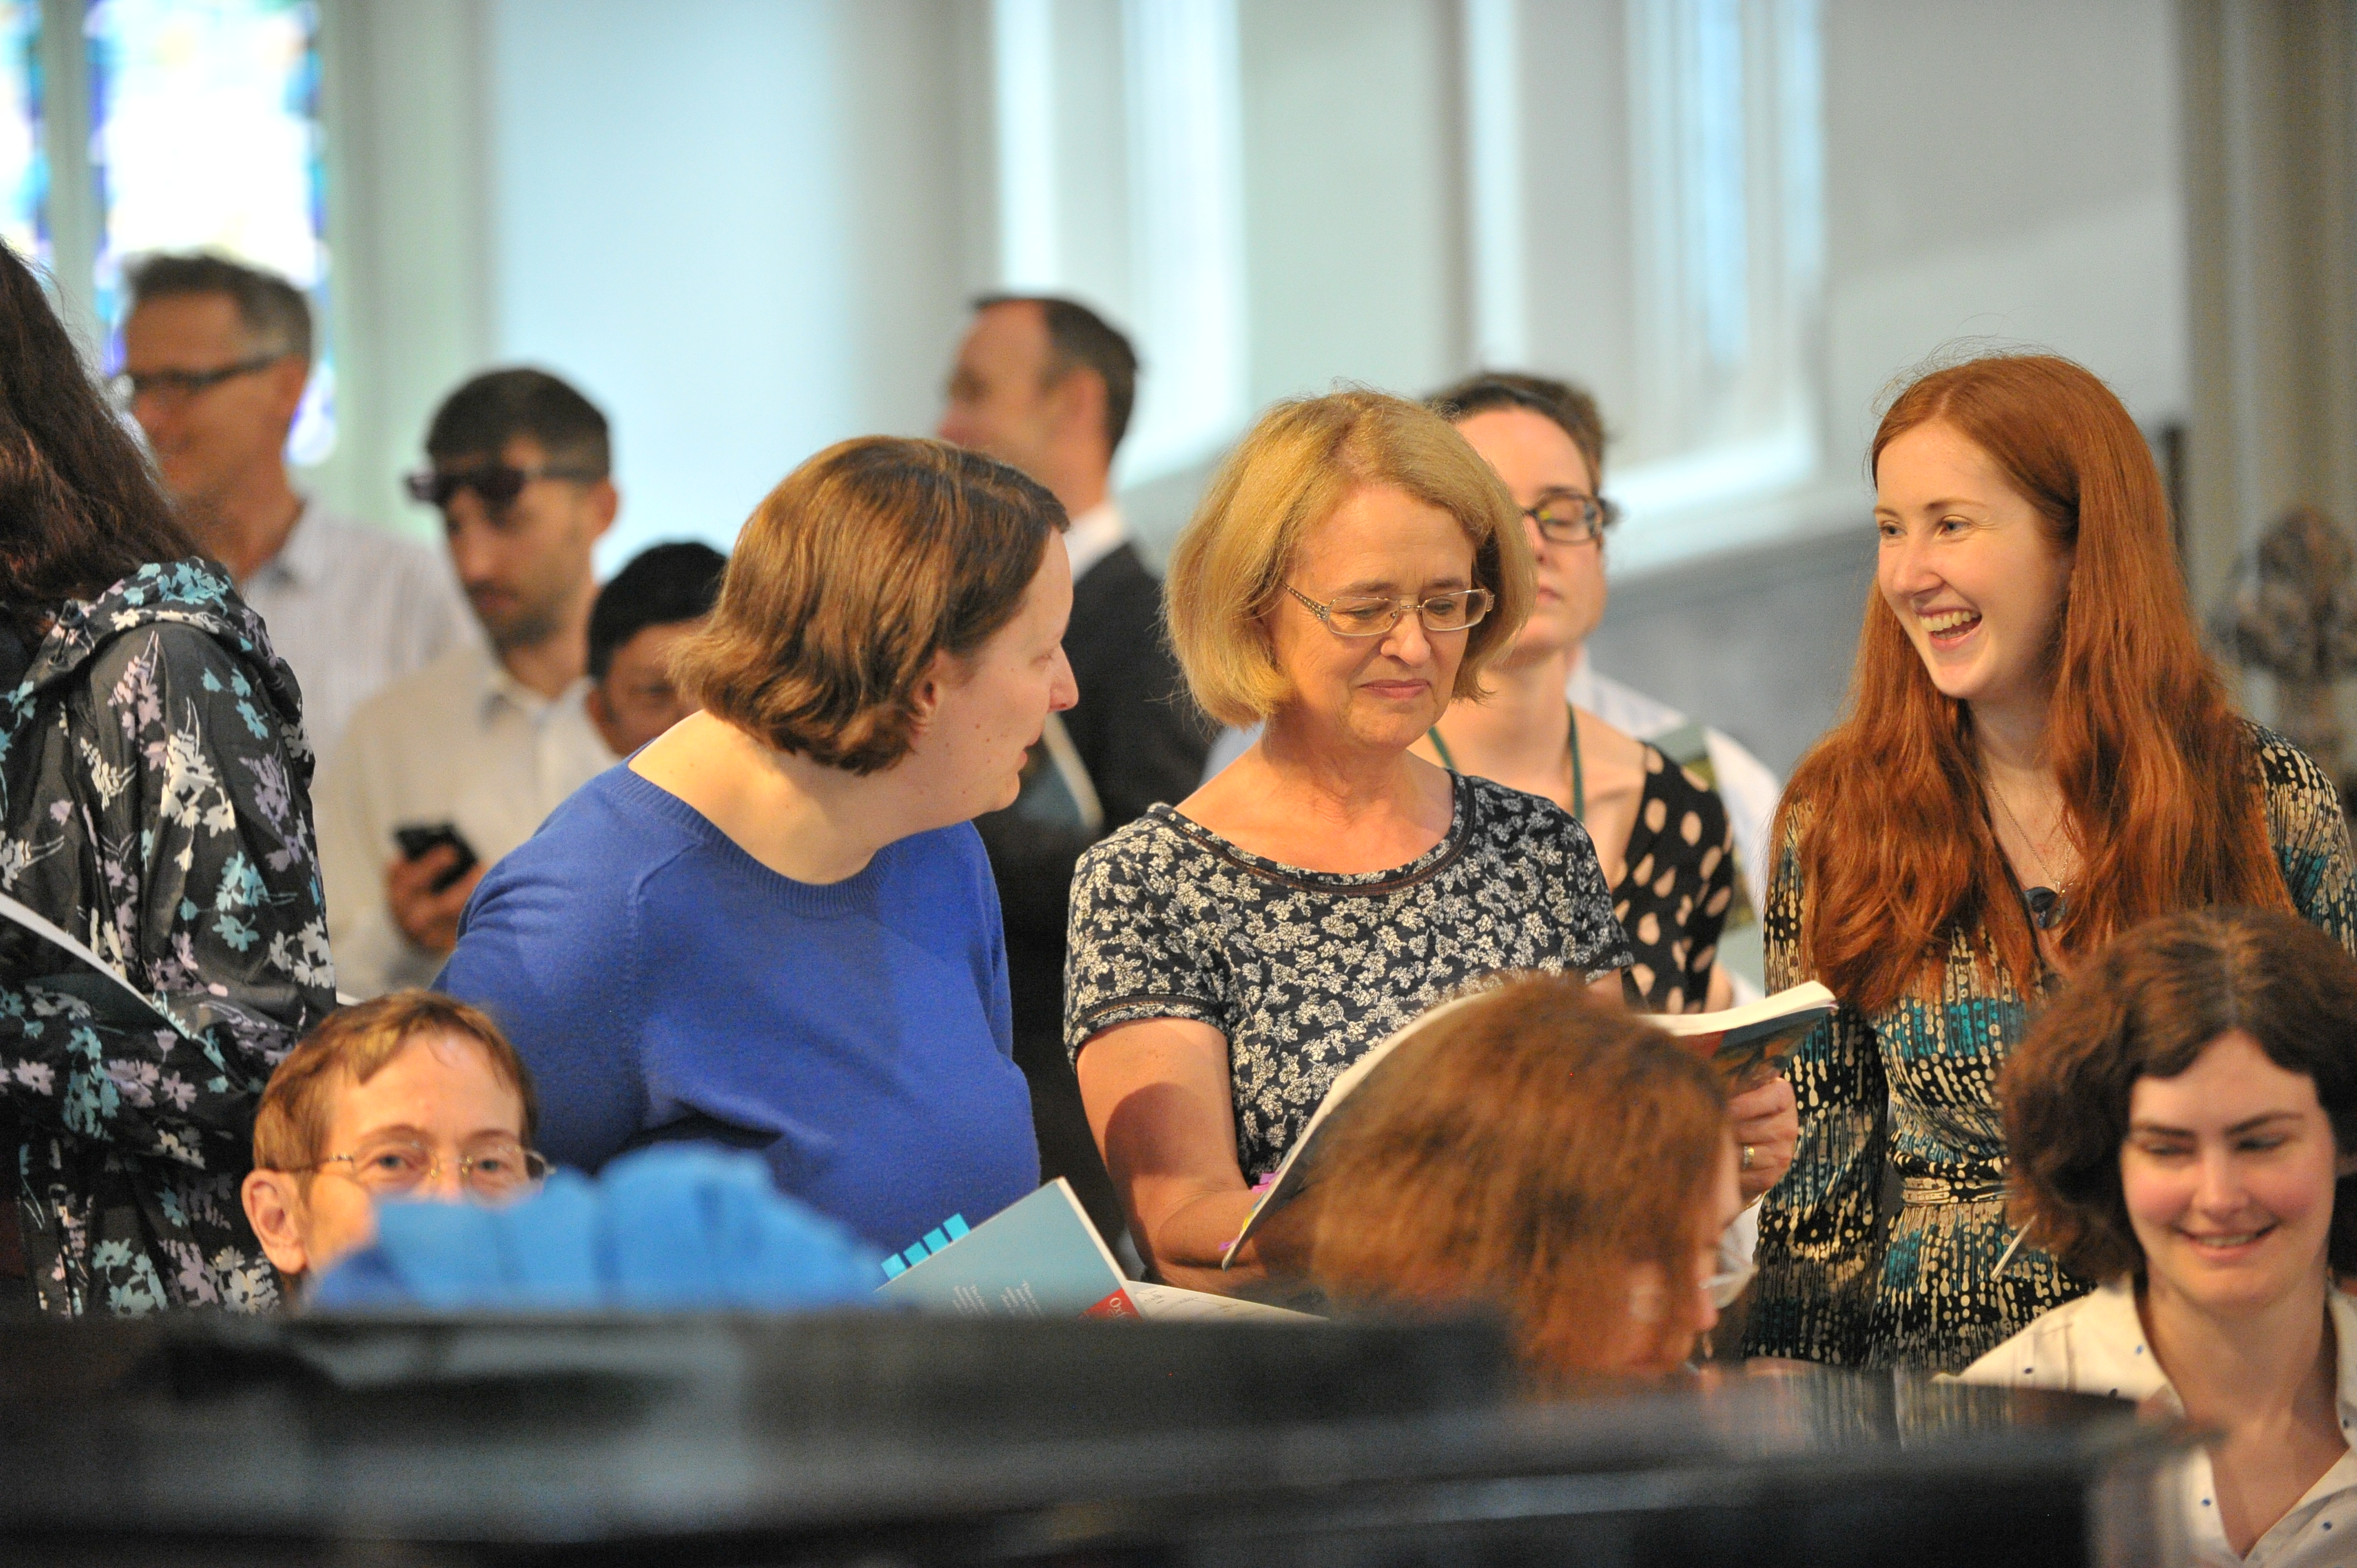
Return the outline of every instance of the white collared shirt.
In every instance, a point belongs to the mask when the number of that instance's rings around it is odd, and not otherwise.
[[[1960,1374],[1963,1381],[2093,1393],[2143,1403],[2181,1417],[2184,1406],[2147,1342],[2131,1283],[2123,1279],[2047,1313]],[[2163,1476],[2161,1484],[2174,1499],[2195,1562],[2206,1568],[2323,1568],[2357,1562],[2357,1453],[2345,1452],[2290,1509],[2261,1536],[2245,1557],[2234,1554],[2222,1531],[2209,1454],[2198,1448]],[[2337,1412],[2344,1441],[2357,1436],[2357,1305],[2336,1287],[2328,1290],[2329,1319],[2336,1339]]]
[[[384,867],[398,854],[393,832],[403,826],[452,823],[487,865],[518,846],[576,789],[617,761],[586,712],[587,676],[552,700],[518,682],[478,639],[462,644],[370,699],[354,714],[339,750],[322,767],[315,799],[331,945],[340,989],[357,998],[431,982],[444,960],[412,944],[393,921],[384,899]]]
[[[1116,502],[1111,497],[1071,520],[1064,536],[1073,579],[1076,584],[1095,565],[1127,541],[1125,524]]]
[[[444,553],[336,516],[307,499],[294,528],[276,555],[238,585],[241,595],[264,619],[274,650],[295,672],[302,694],[304,729],[318,758],[333,757],[351,713],[367,698],[457,644],[479,637]]]

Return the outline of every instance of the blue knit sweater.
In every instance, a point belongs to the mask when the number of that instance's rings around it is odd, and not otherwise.
[[[487,875],[467,908],[457,947],[436,984],[487,1010],[507,1032],[533,1072],[541,1105],[540,1144],[554,1161],[593,1171],[627,1148],[675,1137],[755,1147],[766,1154],[780,1187],[885,1249],[901,1250],[954,1212],[974,1224],[1037,1187],[1038,1158],[1025,1079],[1012,1059],[1003,930],[994,882],[978,837],[969,824],[921,833],[888,845],[856,876],[826,886],[797,883],[759,864],[691,806],[620,765],[586,785]]]

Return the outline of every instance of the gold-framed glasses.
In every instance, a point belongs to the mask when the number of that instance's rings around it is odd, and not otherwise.
[[[1405,615],[1416,613],[1426,632],[1451,632],[1468,629],[1481,621],[1494,604],[1494,596],[1487,588],[1466,588],[1418,598],[1396,598],[1376,596],[1348,596],[1329,603],[1318,602],[1287,584],[1286,590],[1335,633],[1347,639],[1382,636],[1391,631]]]
[[[295,1171],[319,1170],[345,1176],[373,1194],[389,1197],[406,1194],[431,1181],[447,1162],[439,1152],[420,1139],[391,1137],[371,1141],[355,1152],[332,1155]],[[478,1197],[499,1198],[521,1195],[540,1186],[551,1167],[544,1155],[510,1138],[482,1144],[456,1160],[461,1186]]]

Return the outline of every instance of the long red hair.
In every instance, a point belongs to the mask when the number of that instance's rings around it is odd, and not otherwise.
[[[2076,552],[2054,650],[2055,679],[2046,740],[2082,869],[2053,933],[2065,962],[2091,953],[2119,930],[2154,915],[2222,903],[2292,909],[2269,846],[2254,746],[2200,640],[2176,558],[2164,491],[2145,441],[2119,400],[2086,369],[2058,357],[2021,355],[1981,359],[1926,374],[1908,387],[1880,421],[1872,456],[1906,431],[1937,420],[1974,442],[2046,519],[2057,546]],[[2027,986],[2037,967],[2035,938],[1986,815],[1967,705],[1942,695],[1878,585],[1869,590],[1846,715],[1796,768],[1778,822],[1800,823],[1799,863],[1811,896],[1801,936],[1803,965],[1854,1006],[1871,1013],[1932,983],[1955,931],[1971,934],[1979,958]]]

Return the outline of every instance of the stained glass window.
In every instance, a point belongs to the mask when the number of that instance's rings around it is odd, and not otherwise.
[[[47,162],[43,156],[34,61],[38,40],[38,0],[0,0],[0,239],[28,258],[41,259],[40,211]]]
[[[322,142],[317,113],[317,15],[307,0],[92,0],[88,14],[94,165],[102,219],[95,277],[100,317],[111,330],[119,328],[124,263],[150,251],[212,249],[278,273],[310,293],[319,329],[315,374],[290,441],[290,457],[305,465],[323,460],[333,445],[333,371],[324,310],[328,259],[324,236]]]

